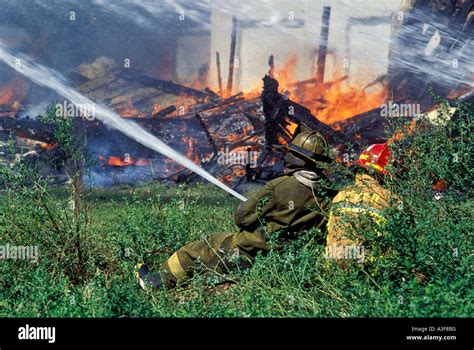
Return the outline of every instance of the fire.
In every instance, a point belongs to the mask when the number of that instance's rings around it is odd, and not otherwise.
[[[285,145],[289,143],[285,140],[285,138],[284,137],[279,134],[278,136],[278,140],[280,144]]]
[[[249,135],[253,128],[251,125],[246,125],[242,130],[242,132],[237,134],[231,134],[223,138],[226,142],[231,143],[236,142]]]
[[[21,103],[26,96],[27,91],[27,87],[24,79],[20,76],[16,76],[9,84],[0,88],[0,105],[7,106],[13,110],[18,111],[21,107]]]
[[[53,143],[53,144],[42,142],[40,142],[39,145],[40,148],[44,150],[49,150],[53,149],[57,147],[57,146],[58,145]]]
[[[283,127],[284,131],[287,135],[288,137],[292,138],[298,126],[298,124],[287,119],[285,120],[287,124]],[[282,137],[283,136],[278,135],[279,140],[281,144],[287,144],[286,140]]]
[[[103,162],[110,166],[121,167],[129,166],[133,165],[138,166],[146,166],[150,165],[150,161],[148,159],[140,158],[135,158],[131,157],[128,155],[124,156],[126,157],[109,156],[108,158],[101,156],[98,158]]]
[[[246,171],[245,168],[241,167],[233,167],[232,169],[232,173],[230,174],[225,175],[221,177],[220,176],[220,181],[228,185],[232,183],[232,182],[235,178],[239,178],[246,175]]]
[[[333,83],[329,82],[318,85],[315,80],[309,80],[304,83],[297,83],[295,77],[296,66],[298,61],[296,54],[291,54],[281,68],[275,70],[275,78],[278,80],[281,92],[289,95],[292,100],[308,108],[317,119],[327,124],[329,124],[339,121],[344,120],[379,107],[386,100],[387,92],[385,87],[381,85],[375,85],[367,89],[361,79],[352,76],[351,83],[348,83],[348,78],[341,73],[336,73]],[[253,98],[261,92],[261,82],[260,82],[245,95],[246,99]]]
[[[367,92],[362,88],[354,86],[344,88],[340,85],[335,85],[324,91],[318,91],[317,88],[314,92],[308,91],[304,91],[305,106],[310,109],[313,115],[316,115],[319,120],[328,124],[347,119],[359,114],[378,108],[385,100],[387,92],[383,89],[379,89],[372,92]],[[320,99],[315,98],[319,93]]]
[[[208,77],[206,72],[202,72],[204,73],[202,75],[196,74],[191,75],[191,76],[184,80],[180,81],[181,84],[185,86],[199,90],[204,90],[207,86],[207,81]]]
[[[10,101],[10,99],[11,101],[15,94],[14,90],[12,86],[5,86],[5,87],[0,89],[0,105],[5,105],[9,104]]]
[[[120,115],[125,118],[141,118],[145,116],[145,114],[139,112],[134,106],[130,97],[127,100],[127,107],[120,112]]]
[[[185,136],[183,136],[181,140],[187,146],[187,150],[185,154],[186,157],[195,163],[199,165],[200,165],[201,162],[199,156],[195,151],[195,145],[197,141],[193,138]]]
[[[298,61],[297,56],[294,52],[293,54],[292,54],[288,57],[283,66],[283,68],[276,71],[275,79],[279,80],[280,86],[281,88],[282,86],[285,90],[289,90],[289,86],[288,85],[295,81],[294,76],[295,78],[295,74],[296,66]]]
[[[162,109],[161,105],[158,103],[156,103],[153,107],[152,117],[153,116],[154,116],[158,114]]]

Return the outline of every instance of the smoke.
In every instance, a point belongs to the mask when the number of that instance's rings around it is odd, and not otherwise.
[[[402,67],[409,73],[423,76],[428,81],[455,87],[460,84],[465,84],[474,88],[474,66],[471,61],[474,56],[474,47],[468,30],[462,28],[463,22],[442,13],[433,13],[425,8],[419,8],[406,15],[398,25],[397,36],[392,38],[395,48],[390,62],[396,67]],[[397,42],[398,37],[411,38],[409,42]]]
[[[402,12],[403,19],[398,21],[400,0],[343,0],[339,1],[313,0],[301,0],[297,2],[269,0],[256,1],[252,0],[202,0],[193,2],[184,0],[125,0],[121,1],[107,0],[66,0],[59,2],[44,0],[34,0],[34,4],[50,12],[53,18],[67,9],[74,10],[88,10],[109,15],[112,23],[120,23],[127,30],[132,27],[139,28],[143,33],[156,33],[169,30],[171,36],[175,28],[185,27],[190,29],[214,31],[224,29],[216,26],[212,22],[214,14],[237,17],[243,28],[254,29],[270,28],[287,36],[282,41],[273,43],[276,53],[289,37],[302,44],[317,47],[321,26],[321,13],[323,6],[331,6],[329,50],[337,54],[339,60],[349,59],[351,68],[357,71],[359,67],[370,67],[374,72],[374,78],[386,73],[388,60],[386,48],[390,47],[390,64],[394,71],[399,70],[404,74],[412,74],[419,84],[435,84],[449,90],[457,89],[460,84],[473,87],[474,66],[471,59],[474,55],[471,28],[463,31],[460,17],[440,12],[433,12],[428,5],[411,12]],[[410,38],[409,42],[398,42],[400,35]],[[13,7],[27,11],[20,2]],[[294,16],[295,20],[289,20],[290,13]],[[166,23],[165,29],[159,24]],[[261,38],[267,41],[271,38]],[[273,40],[279,36],[272,36]]]
[[[401,2],[396,0],[378,1],[352,1],[346,0],[338,2],[322,1],[303,1],[294,7],[283,5],[276,1],[238,1],[202,0],[195,2],[176,0],[132,0],[121,2],[109,0],[94,0],[94,4],[108,9],[122,16],[126,16],[140,26],[150,28],[164,16],[175,16],[177,21],[180,14],[195,22],[202,28],[213,30],[209,15],[213,10],[231,16],[235,16],[244,23],[251,22],[251,28],[270,28],[288,35],[301,42],[309,42],[316,45],[321,27],[319,12],[308,15],[299,13],[298,9],[303,8],[320,10],[324,5],[334,7],[331,17],[330,32],[333,37],[344,39],[330,43],[330,48],[345,54],[351,53],[350,61],[373,65],[385,63],[373,59],[374,53],[385,45],[391,47],[391,64],[395,69],[400,68],[417,76],[423,76],[422,80],[446,86],[448,90],[462,84],[473,87],[474,67],[472,60],[474,53],[472,41],[468,33],[463,33],[458,19],[449,19],[449,15],[432,12],[428,6],[402,13],[403,20],[396,20],[400,14],[396,8]],[[294,10],[296,18],[304,18],[304,31],[294,30],[288,20],[288,13]],[[391,26],[399,31],[396,35],[380,35],[378,25]],[[369,50],[350,51],[348,46],[361,44],[368,45]],[[401,43],[397,41],[398,36],[411,37],[410,41]],[[348,39],[352,30],[357,38],[350,43]]]
[[[96,105],[95,110],[95,117],[111,127],[116,129],[141,144],[161,154],[170,158],[189,169],[230,194],[245,202],[246,198],[222,183],[206,171],[176,151],[148,132],[136,123],[124,119],[107,107],[100,105]],[[39,85],[44,86],[49,88],[70,101],[76,105],[94,105],[94,102],[73,89],[59,73],[33,61],[28,56],[21,54],[14,55],[4,44],[0,43],[0,60],[4,61],[6,64]]]

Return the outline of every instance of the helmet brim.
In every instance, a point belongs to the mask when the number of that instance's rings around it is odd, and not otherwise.
[[[384,175],[386,175],[389,173],[385,169],[380,166],[369,161],[365,161],[360,159],[357,159],[354,163],[366,169],[370,169],[375,171]]]
[[[334,162],[334,159],[324,155],[316,154],[301,147],[297,146],[293,144],[282,145],[290,152],[307,160],[308,160],[317,165],[321,165],[328,164]]]

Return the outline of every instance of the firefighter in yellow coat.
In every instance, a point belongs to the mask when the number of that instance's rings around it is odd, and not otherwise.
[[[383,187],[384,178],[387,174],[386,167],[390,159],[390,150],[387,144],[373,144],[363,151],[356,163],[361,167],[361,171],[357,172],[355,183],[347,188],[340,191],[333,199],[329,215],[326,253],[327,257],[334,259],[340,263],[344,259],[353,259],[363,263],[365,251],[371,248],[372,242],[367,241],[367,237],[364,233],[375,233],[375,237],[381,235],[385,222],[384,211],[398,201],[396,196]]]

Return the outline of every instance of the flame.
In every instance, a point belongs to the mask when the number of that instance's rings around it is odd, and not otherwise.
[[[294,76],[295,78],[295,72],[298,59],[296,54],[292,53],[285,61],[283,65],[282,69],[277,70],[275,75],[275,79],[279,81],[280,87],[284,87],[284,90],[290,90],[288,85],[295,81]]]
[[[232,173],[222,176],[219,180],[224,183],[228,185],[231,184],[234,179],[237,178],[241,177],[246,175],[246,172],[245,168],[241,167],[233,167],[232,169]]]
[[[207,86],[207,81],[208,77],[204,75],[202,76],[197,75],[199,74],[194,74],[184,80],[181,80],[180,83],[181,84],[188,87],[198,90],[204,90]]]
[[[284,132],[291,138],[293,137],[298,126],[298,124],[287,119],[285,120],[287,124],[282,128],[284,128]],[[287,142],[285,141],[281,144],[286,144]],[[279,136],[279,138],[283,139],[284,140],[283,138]]]
[[[9,104],[10,100],[13,98],[15,94],[13,86],[6,86],[0,89],[0,105],[5,105]]]
[[[368,89],[363,81],[360,77],[365,76],[369,72],[359,73],[358,76],[351,76],[351,83],[348,83],[342,72],[335,72],[334,83],[328,82],[319,85],[314,81],[310,81],[306,84],[296,83],[296,68],[298,61],[297,56],[294,52],[285,61],[282,67],[275,70],[275,78],[279,83],[280,91],[288,95],[294,101],[308,108],[317,119],[327,124],[347,119],[359,114],[378,108],[386,100],[387,94],[386,88],[381,84],[372,86]],[[261,80],[251,90],[244,95],[246,99],[255,98],[261,91]]]
[[[313,103],[306,103],[305,106],[310,109],[313,115],[316,115],[319,120],[328,124],[347,119],[359,114],[378,108],[385,100],[387,95],[385,89],[379,89],[372,92],[367,92],[359,87],[353,86],[345,89],[340,85],[335,85],[328,90],[321,93],[321,99],[325,102],[318,102],[315,98]],[[309,97],[312,98],[314,94]]]
[[[201,162],[199,156],[196,152],[195,150],[195,146],[197,142],[196,139],[190,137],[184,136],[180,139],[187,147],[187,152],[186,150],[185,156],[192,161],[200,166]]]
[[[42,142],[41,143],[40,141],[39,146],[42,150],[49,150],[53,149],[57,147],[57,144],[53,143],[53,144]]]
[[[282,134],[278,134],[278,140],[280,144],[285,145],[288,143],[283,136],[280,135]]]
[[[229,143],[236,142],[249,135],[250,133],[253,129],[252,125],[247,125],[241,129],[243,131],[237,134],[232,134],[222,137],[222,139]]]
[[[140,158],[135,158],[128,156],[123,157],[123,158],[115,156],[110,156],[106,158],[102,156],[99,156],[99,159],[104,163],[105,163],[110,166],[120,167],[131,166],[133,165],[138,166],[146,166],[150,165],[150,161],[148,159]]]
[[[139,112],[134,106],[132,101],[130,97],[128,97],[127,100],[127,104],[126,108],[121,111],[120,110],[120,115],[125,118],[140,118],[145,117],[145,114]]]
[[[161,105],[159,103],[155,103],[157,104],[154,104],[153,108],[152,115],[153,116],[157,115],[162,109]]]
[[[24,80],[21,76],[16,76],[9,84],[2,87],[0,87],[0,105],[7,106],[13,110],[18,111],[21,107],[21,103],[26,96],[27,92],[27,88],[26,84]]]

